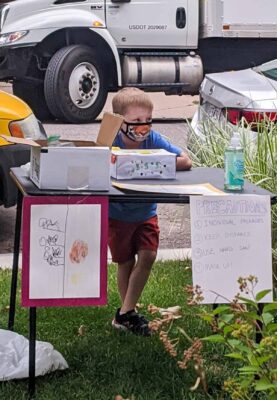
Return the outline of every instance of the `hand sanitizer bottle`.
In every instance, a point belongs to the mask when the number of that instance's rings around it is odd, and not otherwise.
[[[242,191],[244,184],[244,154],[243,149],[241,145],[240,136],[238,132],[234,132],[229,145],[226,149],[224,155],[224,164],[225,174],[224,185],[224,189],[228,191]]]

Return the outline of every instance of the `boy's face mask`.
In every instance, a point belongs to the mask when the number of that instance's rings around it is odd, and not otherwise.
[[[145,140],[149,136],[152,124],[152,121],[144,122],[135,122],[129,123],[124,121],[124,122],[126,126],[125,130],[121,129],[124,134],[130,139],[137,142],[141,142]]]

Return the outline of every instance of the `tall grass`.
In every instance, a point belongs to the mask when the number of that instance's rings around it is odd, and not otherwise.
[[[245,178],[251,182],[272,192],[277,194],[277,125],[267,119],[256,124],[257,131],[251,131],[251,126],[246,124],[242,124],[236,128],[240,133],[244,149],[245,163]],[[226,123],[222,123],[220,126],[214,123],[212,119],[208,119],[200,127],[202,134],[200,138],[190,126],[190,136],[189,140],[190,154],[193,161],[196,166],[206,166],[224,168],[224,149],[228,146],[230,139],[230,126]]]

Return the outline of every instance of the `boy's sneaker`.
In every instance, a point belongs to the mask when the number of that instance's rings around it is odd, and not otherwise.
[[[135,334],[145,336],[151,336],[152,332],[149,327],[147,319],[142,315],[138,314],[134,309],[127,312],[128,313],[120,314],[120,307],[116,312],[115,317],[112,322],[112,326],[118,329],[126,331],[129,331]]]

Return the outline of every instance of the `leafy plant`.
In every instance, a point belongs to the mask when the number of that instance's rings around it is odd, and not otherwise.
[[[237,375],[233,375],[224,382],[224,390],[230,395],[232,400],[249,400],[255,398],[261,394],[268,400],[277,400],[277,307],[276,303],[267,304],[262,307],[260,303],[271,290],[264,290],[254,295],[254,289],[258,279],[253,276],[238,279],[240,293],[228,304],[219,306],[213,309],[201,306],[193,316],[199,317],[209,324],[214,333],[201,339],[197,338],[192,339],[184,329],[179,328],[179,336],[171,339],[170,332],[175,319],[172,313],[156,319],[151,324],[153,330],[160,331],[160,338],[169,354],[176,358],[181,354],[181,358],[177,362],[180,368],[185,369],[192,363],[198,376],[195,383],[191,390],[195,390],[200,384],[209,398],[207,375],[208,364],[203,354],[203,343],[209,343],[216,346],[224,346],[224,356],[238,365]],[[189,305],[198,305],[202,300],[202,293],[200,287],[187,286],[188,300]],[[180,336],[185,337],[190,344],[189,348],[178,353],[177,348],[181,344]],[[156,313],[160,309],[150,305],[149,312]],[[169,323],[169,328],[165,331],[164,326]]]
[[[202,314],[202,317],[212,325],[215,334],[201,339],[204,341],[210,341],[214,343],[221,343],[225,345],[227,350],[226,356],[239,361],[241,365],[238,369],[238,376],[225,382],[224,389],[230,393],[232,399],[250,399],[253,394],[257,392],[262,392],[267,393],[267,399],[272,400],[277,398],[277,324],[274,319],[277,315],[277,303],[266,304],[263,308],[259,303],[271,290],[265,290],[254,295],[254,289],[258,279],[253,276],[245,278],[239,278],[240,292],[230,304],[217,307],[213,312]]]

